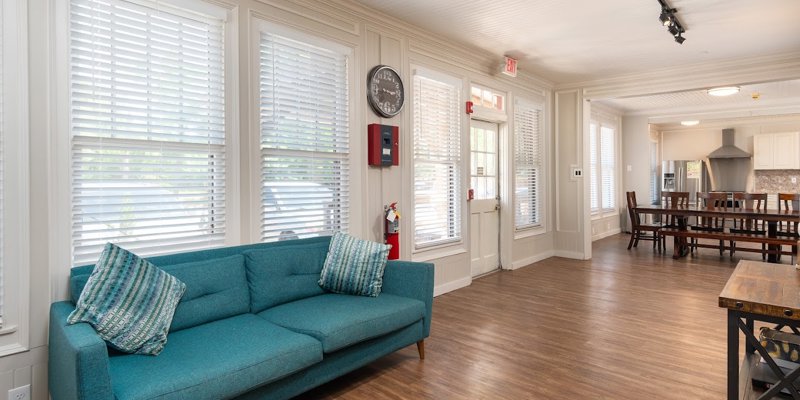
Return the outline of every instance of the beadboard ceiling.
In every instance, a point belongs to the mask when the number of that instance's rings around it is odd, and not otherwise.
[[[467,43],[497,54],[499,62],[504,54],[519,58],[519,70],[529,72],[558,84],[598,80],[614,76],[643,73],[662,68],[796,52],[800,50],[800,0],[667,0],[671,6],[678,9],[678,17],[686,29],[684,45],[678,45],[659,23],[660,6],[656,0],[575,0],[569,1],[547,0],[504,0],[482,1],[444,0],[354,0],[359,3],[428,30],[453,41]]]
[[[627,115],[639,115],[658,116],[675,115],[679,117],[694,115],[704,115],[708,116],[715,113],[723,113],[727,114],[738,111],[744,111],[751,114],[764,113],[770,110],[776,110],[780,111],[800,106],[800,80],[792,80],[746,85],[742,85],[739,93],[730,96],[718,97],[708,95],[706,90],[697,90],[636,97],[609,99],[600,100],[596,102],[616,109]]]

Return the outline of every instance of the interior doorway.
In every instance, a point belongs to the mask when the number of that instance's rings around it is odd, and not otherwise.
[[[499,124],[477,120],[472,120],[470,130],[470,155],[471,159],[470,184],[474,197],[470,204],[470,235],[471,273],[473,277],[497,270],[500,266],[500,259],[499,255],[500,241],[499,231],[500,227],[499,164]]]

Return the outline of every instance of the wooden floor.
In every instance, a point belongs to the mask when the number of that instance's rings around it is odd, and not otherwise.
[[[760,255],[737,253],[735,258],[720,257],[716,251],[702,249],[699,254],[676,261],[671,258],[671,246],[665,254],[654,253],[647,242],[627,252],[628,235],[618,235],[595,242],[592,261],[553,258],[513,271],[502,271],[473,281],[471,286],[435,298],[431,337],[426,340],[426,360],[419,361],[415,346],[411,346],[303,395],[301,399],[694,399],[724,399],[726,366],[725,311],[717,307],[717,297],[740,257],[760,260]]]

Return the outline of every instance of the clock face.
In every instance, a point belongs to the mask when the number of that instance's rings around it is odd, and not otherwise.
[[[398,73],[388,66],[382,65],[378,65],[372,69],[368,75],[367,84],[367,95],[368,101],[373,110],[379,115],[383,117],[390,118],[398,114],[402,108],[404,103],[404,89],[402,81]]]

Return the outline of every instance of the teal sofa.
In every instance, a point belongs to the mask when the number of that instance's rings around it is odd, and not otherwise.
[[[49,390],[53,400],[200,399],[244,398],[283,399],[292,397],[411,344],[418,344],[420,358],[424,357],[424,340],[430,332],[433,285],[433,264],[391,261],[387,264],[381,293],[377,298],[327,293],[316,284],[330,243],[330,237],[315,238],[221,248],[148,258],[153,263],[186,283],[187,289],[175,312],[166,346],[159,356],[123,354],[110,349],[89,324],[66,325],[66,321],[92,270],[92,265],[72,268],[70,279],[71,300],[53,303],[50,312],[49,349]]]

